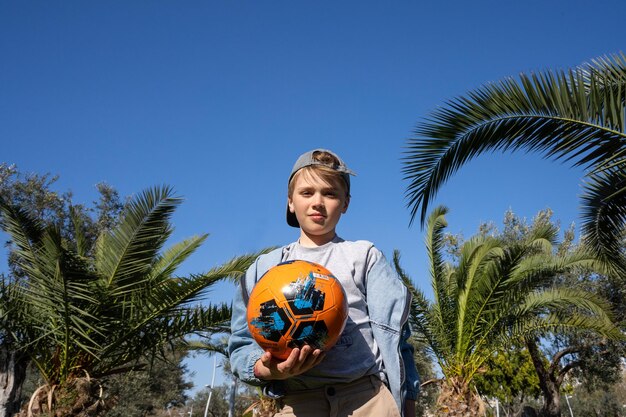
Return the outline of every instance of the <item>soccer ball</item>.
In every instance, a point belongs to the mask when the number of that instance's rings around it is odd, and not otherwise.
[[[296,260],[278,264],[267,271],[257,283],[251,292],[247,308],[247,321],[250,332],[257,343],[274,357],[283,360],[288,357],[293,348],[301,347],[307,344],[314,348],[327,350],[335,344],[343,331],[348,314],[347,299],[341,283],[323,266],[307,261]]]

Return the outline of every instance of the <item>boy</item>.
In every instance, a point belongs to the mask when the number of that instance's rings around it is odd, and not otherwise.
[[[241,281],[234,298],[229,347],[231,366],[235,375],[248,384],[263,386],[265,394],[279,400],[280,410],[276,416],[316,417],[321,416],[398,416],[413,417],[419,382],[413,359],[413,350],[406,340],[410,334],[407,323],[410,295],[380,251],[367,241],[345,241],[336,235],[336,227],[342,215],[347,211],[350,200],[350,175],[355,175],[335,153],[318,148],[300,156],[292,169],[288,185],[287,224],[300,228],[299,240],[259,257]],[[246,306],[249,293],[256,282],[267,270],[282,261],[301,259],[324,265],[342,283],[349,303],[349,317],[339,342],[326,352],[306,346],[295,348],[285,361],[273,359],[269,352],[264,352],[251,337],[246,322]]]

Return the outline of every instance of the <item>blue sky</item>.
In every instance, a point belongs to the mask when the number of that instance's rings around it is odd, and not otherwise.
[[[236,255],[296,240],[298,232],[285,224],[286,179],[298,154],[320,146],[337,151],[358,176],[353,179],[351,207],[337,230],[344,239],[370,239],[389,256],[395,248],[401,250],[405,267],[418,286],[429,289],[422,231],[415,225],[409,228],[409,212],[405,206],[401,159],[403,148],[417,123],[447,100],[489,82],[527,72],[569,68],[598,57],[624,50],[623,18],[626,10],[625,1],[536,0],[520,2],[488,1],[463,2],[371,1],[69,1],[57,2],[0,0],[0,162],[15,163],[22,172],[59,174],[58,191],[72,190],[76,201],[88,204],[96,198],[95,184],[105,181],[127,196],[154,185],[169,184],[186,199],[174,218],[176,233],[172,242],[197,233],[210,232],[209,239],[180,272],[202,272]],[[470,236],[484,220],[500,223],[507,208],[528,219],[548,206],[565,226],[577,220],[582,171],[532,155],[485,155],[462,169],[443,188],[435,203],[449,206],[449,231]],[[199,358],[189,361],[199,388],[210,381],[210,360]],[[222,284],[210,294],[211,301],[229,301],[234,287]]]

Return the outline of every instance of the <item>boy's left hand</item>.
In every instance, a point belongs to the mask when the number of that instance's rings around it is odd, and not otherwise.
[[[264,352],[260,359],[255,363],[254,370],[255,377],[264,380],[278,380],[287,379],[291,377],[299,375],[307,371],[321,362],[324,356],[324,352],[318,348],[314,350],[311,346],[305,345],[301,349],[294,348],[287,359],[281,362],[274,361],[270,352]]]

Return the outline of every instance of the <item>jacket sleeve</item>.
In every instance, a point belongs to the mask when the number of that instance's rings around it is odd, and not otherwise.
[[[228,346],[229,357],[232,371],[234,375],[247,384],[259,386],[267,383],[260,380],[254,376],[254,366],[256,362],[261,356],[263,351],[254,340],[251,335],[248,328],[246,314],[247,306],[243,298],[241,285],[241,281],[237,286],[232,306],[231,329],[231,335],[229,339]],[[259,260],[257,259],[250,267],[247,271],[244,280],[251,285],[256,282],[257,269]],[[252,288],[247,288],[249,292]]]
[[[404,399],[415,400],[419,394],[420,381],[413,356],[414,348],[408,341],[411,334],[408,319],[411,298],[410,294],[404,284],[390,264],[376,248],[372,248],[368,257],[369,269],[367,279],[368,306],[373,331],[381,350],[383,361],[390,367],[386,369],[390,384],[390,389],[397,401]],[[395,341],[389,344],[391,340]],[[396,337],[392,337],[395,333]]]
[[[413,400],[417,400],[420,389],[420,378],[414,360],[414,347],[410,344],[408,340],[411,334],[410,328],[407,321],[402,328],[402,333],[400,351],[404,366],[405,377],[404,386],[406,393],[406,399]]]

